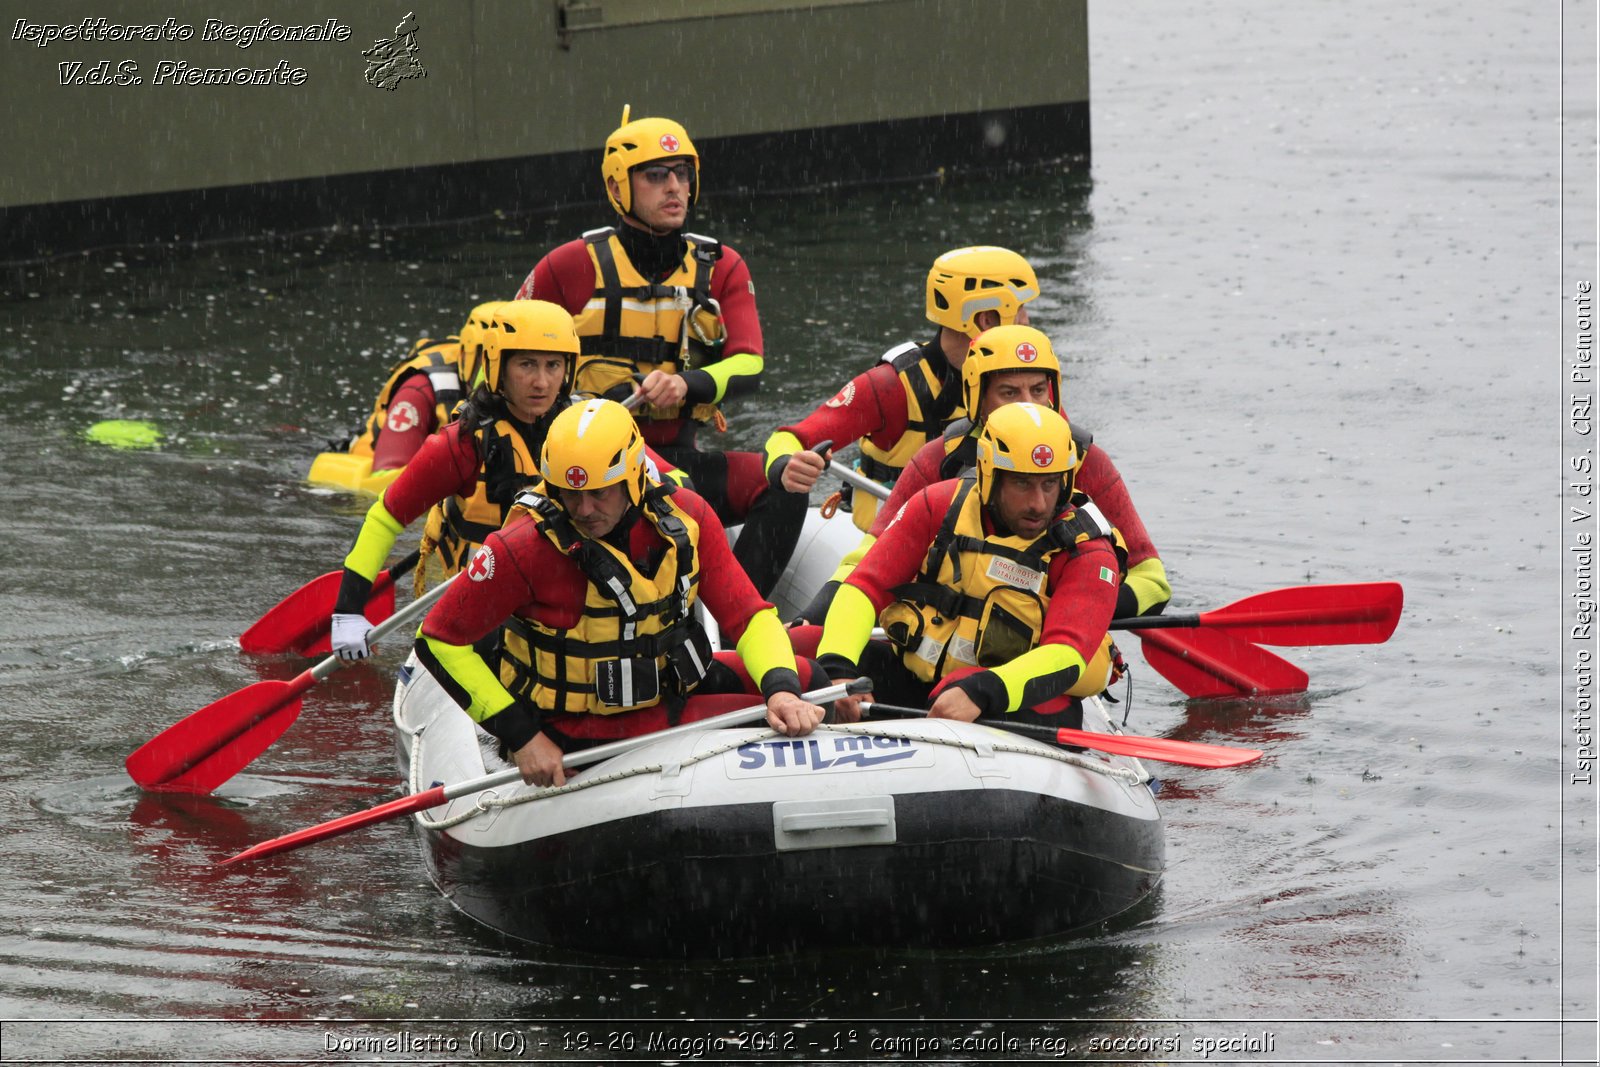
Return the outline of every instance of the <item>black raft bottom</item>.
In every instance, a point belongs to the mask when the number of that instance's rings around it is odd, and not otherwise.
[[[650,957],[733,958],[824,947],[953,948],[1055,936],[1103,922],[1139,903],[1160,881],[1164,850],[1161,825],[1023,791],[984,790],[895,797],[897,844],[777,852],[770,804],[673,811],[619,821],[518,846],[490,849],[467,847],[444,834],[428,834],[429,861],[441,890],[470,917],[517,939],[600,954]]]

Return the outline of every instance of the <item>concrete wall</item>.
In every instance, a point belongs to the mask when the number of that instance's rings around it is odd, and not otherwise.
[[[1086,0],[601,0],[422,0],[321,2],[278,0],[243,6],[181,0],[9,3],[0,30],[0,208],[595,151],[630,102],[635,117],[660,113],[682,121],[697,141],[924,117],[1086,102],[1088,95]],[[417,58],[428,73],[388,91],[368,84],[362,50],[387,37],[407,12],[415,12]],[[211,18],[254,28],[262,18],[283,26],[320,25],[332,16],[351,32],[345,41],[202,41]],[[192,38],[142,41],[27,40],[41,26],[78,27],[86,17],[120,25],[191,26]],[[301,84],[217,85],[156,84],[162,61],[196,68],[263,69]],[[90,74],[104,60],[103,72],[125,84],[61,84],[62,78]]]

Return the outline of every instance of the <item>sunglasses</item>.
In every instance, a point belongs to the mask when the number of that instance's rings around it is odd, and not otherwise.
[[[657,164],[649,165],[638,169],[648,183],[655,186],[665,185],[669,176],[675,176],[684,185],[690,184],[694,175],[694,170],[691,164],[686,162],[681,162],[671,165]]]

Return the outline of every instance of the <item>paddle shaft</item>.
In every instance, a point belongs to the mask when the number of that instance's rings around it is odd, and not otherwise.
[[[1220,769],[1249,763],[1259,759],[1264,754],[1259,750],[1116,733],[1100,733],[1065,727],[1054,728],[1043,724],[1021,723],[1002,719],[978,718],[975,723],[1068,746],[1091,749],[1108,753],[1209,769]],[[861,706],[866,714],[878,709],[896,717],[929,717],[927,710],[864,701]]]
[[[831,473],[853,487],[860,489],[881,500],[887,500],[890,495],[890,489],[837,460],[829,459],[828,468]]]
[[[411,552],[383,571],[374,582],[371,593],[375,594],[380,592],[399,578],[413,571],[420,561],[420,551],[414,548]],[[342,575],[342,570],[334,573]]]
[[[1168,632],[1161,629],[1138,631],[1149,665],[1190,698],[1269,696],[1305,692],[1309,679],[1303,670],[1266,649],[1219,630],[1196,627],[1189,633]],[[888,641],[887,632],[879,627],[871,630],[872,639]]]
[[[130,755],[124,765],[141,788],[207,792],[236,773],[286,729],[298,714],[301,695],[347,662],[330,655],[288,682],[258,682],[210,704],[168,728]],[[453,577],[412,602],[373,629],[370,638],[375,641],[419,619],[453,581]],[[213,758],[220,758],[227,765],[210,767],[194,777],[208,779],[197,787],[195,782],[182,779]],[[257,745],[235,746],[241,739],[257,733]],[[240,761],[235,766],[226,752],[231,750]]]
[[[521,781],[521,772],[515,766],[452,785],[440,785],[367,810],[333,820],[261,843],[220,862],[221,866],[292,850],[373,824],[436,807],[451,800],[497,786]],[[597,763],[658,741],[705,730],[736,726],[764,716],[767,709],[765,702],[637,737],[622,739],[563,756],[562,765],[568,770]],[[815,703],[835,700],[852,692],[865,692],[862,679],[802,693],[802,699]]]
[[[390,618],[372,628],[367,637],[368,645],[374,644],[399,628],[416,621],[435,603],[442,597],[451,584],[457,580],[462,572],[458,572],[395,612]],[[317,681],[325,678],[347,662],[333,654],[317,664],[307,672]]]
[[[1150,615],[1114,622],[1115,627],[1138,630],[1183,627],[1202,627],[1233,632],[1236,637],[1266,644],[1302,646],[1385,642],[1395,632],[1403,607],[1403,587],[1393,581],[1294,586],[1256,594],[1219,608],[1193,615]]]

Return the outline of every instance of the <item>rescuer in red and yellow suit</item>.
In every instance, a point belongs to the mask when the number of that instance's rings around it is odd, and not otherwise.
[[[473,384],[463,369],[481,364],[481,346],[500,301],[483,303],[473,309],[458,335],[438,342],[426,337],[416,342],[409,357],[392,367],[364,427],[347,450],[352,454],[372,456],[372,472],[404,468],[429,436],[448,423],[458,402],[470,392]]]
[[[637,391],[646,403],[637,412],[646,442],[684,471],[726,524],[743,523],[734,554],[764,596],[777,584],[798,541],[808,496],[768,485],[759,453],[699,451],[696,444],[700,426],[721,421],[720,403],[757,390],[764,364],[762,335],[749,268],[737,251],[711,238],[682,231],[700,191],[699,156],[681,124],[657,117],[628,121],[626,109],[622,125],[606,139],[601,170],[608,198],[622,225],[594,230],[547,253],[523,282],[517,296],[554,301],[574,315],[583,348],[577,379],[578,392],[620,400]]]
[[[1047,336],[1030,326],[1013,325],[992,328],[975,339],[962,366],[963,407],[971,414],[952,423],[941,438],[924,444],[905,467],[861,544],[844,558],[838,571],[801,613],[801,621],[823,619],[835,590],[902,507],[917,491],[970,470],[976,461],[977,439],[986,417],[1004,403],[1031,402],[1062,410],[1062,388],[1059,361]],[[1079,464],[1073,475],[1075,490],[1088,496],[1123,538],[1127,551],[1127,572],[1119,589],[1115,618],[1162,612],[1172,591],[1163,564],[1116,465],[1102,447],[1077,422],[1071,422]]]
[[[331,621],[332,647],[342,659],[359,659],[371,654],[366,637],[371,625],[361,613],[374,582],[400,533],[417,518],[430,514],[423,548],[438,553],[448,575],[456,572],[490,533],[499,529],[518,492],[538,478],[537,459],[551,421],[569,404],[579,345],[572,318],[563,308],[543,301],[501,301],[469,356],[466,377],[483,377],[453,423],[428,438],[403,471],[368,510],[361,529],[344,562],[344,576]],[[649,460],[663,470],[671,467],[652,455]]]
[[[941,482],[912,496],[840,588],[827,617],[818,646],[820,664],[835,678],[870,676],[885,702],[928,707],[932,716],[964,719],[1023,712],[1074,727],[1081,724],[1081,697],[1100,693],[1110,682],[1115,656],[1108,633],[1122,568],[1120,539],[1090,501],[1072,491],[1077,453],[1067,421],[1050,407],[1014,402],[995,409],[979,434],[976,477]],[[837,704],[847,720],[859,714],[856,697]],[[889,640],[869,640],[873,626],[881,623]]]
[[[779,428],[766,442],[767,476],[772,483],[793,492],[809,492],[825,468],[827,460],[813,449],[827,440],[837,449],[861,440],[860,472],[887,486],[894,484],[904,466],[925,442],[940,439],[949,425],[967,413],[961,402],[961,368],[971,340],[988,327],[1028,321],[1024,305],[1040,293],[1035,272],[1021,255],[1001,247],[977,246],[948,251],[937,258],[926,280],[926,318],[938,328],[934,338],[923,343],[906,342],[884,353],[873,367],[856,377],[799,423]],[[869,530],[879,507],[876,497],[856,490],[852,495],[851,517],[863,532]]]
[[[695,492],[661,484],[645,472],[643,439],[630,413],[616,402],[594,399],[570,407],[552,422],[541,456],[542,482],[519,497],[504,528],[491,536],[424,621],[415,647],[418,659],[480,727],[497,737],[528,783],[563,785],[562,753],[729,710],[710,695],[745,692],[765,698],[769,726],[791,737],[809,732],[823,719],[823,709],[802,699],[802,673],[815,681],[812,665],[798,666],[775,608],[762,599],[734,561],[716,513]],[[737,639],[737,654],[714,653],[693,609],[701,600],[725,636]],[[505,626],[498,672],[473,645]]]

